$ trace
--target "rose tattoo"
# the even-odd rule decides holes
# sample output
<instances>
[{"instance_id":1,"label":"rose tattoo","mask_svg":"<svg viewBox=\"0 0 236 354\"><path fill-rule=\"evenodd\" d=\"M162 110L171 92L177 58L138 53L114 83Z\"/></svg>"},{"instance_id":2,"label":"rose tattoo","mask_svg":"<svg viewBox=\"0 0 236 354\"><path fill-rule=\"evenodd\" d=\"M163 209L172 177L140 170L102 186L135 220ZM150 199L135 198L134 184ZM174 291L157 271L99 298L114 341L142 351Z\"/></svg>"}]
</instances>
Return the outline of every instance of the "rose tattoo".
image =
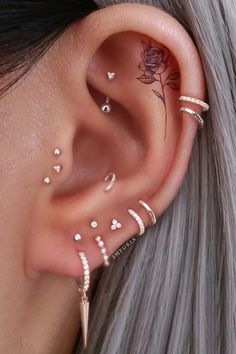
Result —
<instances>
[{"instance_id":1,"label":"rose tattoo","mask_svg":"<svg viewBox=\"0 0 236 354\"><path fill-rule=\"evenodd\" d=\"M171 70L167 75L166 71L170 67L172 63L172 59L167 48L165 47L160 47L153 45L150 41L149 43L142 41L143 49L141 56L142 60L138 67L144 73L137 79L146 84L152 84L158 81L160 89L160 92L153 89L154 94L163 102L165 109L165 140L167 133L167 110L165 90L168 87L173 90L179 90L179 83L180 75L178 70L176 69Z\"/></svg>"}]
</instances>

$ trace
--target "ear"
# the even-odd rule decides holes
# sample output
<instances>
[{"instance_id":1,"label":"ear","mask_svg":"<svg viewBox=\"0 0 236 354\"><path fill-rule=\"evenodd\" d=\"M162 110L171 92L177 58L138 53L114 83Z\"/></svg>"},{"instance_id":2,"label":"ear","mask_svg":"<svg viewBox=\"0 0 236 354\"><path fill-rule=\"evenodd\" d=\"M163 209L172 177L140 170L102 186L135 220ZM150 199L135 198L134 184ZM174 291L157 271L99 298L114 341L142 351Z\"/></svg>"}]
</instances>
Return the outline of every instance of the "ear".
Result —
<instances>
[{"instance_id":1,"label":"ear","mask_svg":"<svg viewBox=\"0 0 236 354\"><path fill-rule=\"evenodd\" d=\"M94 239L96 235L102 235L109 255L138 231L137 223L128 213L129 208L133 209L142 217L147 227L150 223L150 217L138 203L139 198L147 201L159 217L167 209L181 185L186 171L198 125L195 120L185 114L180 113L178 97L182 94L200 99L205 99L205 87L203 69L196 47L184 28L174 19L164 12L149 6L128 4L113 6L96 12L74 26L63 36L63 45L59 43L54 49L60 58L60 51L68 52L61 79L64 86L64 104L69 108L51 148L58 145L63 153L57 159L63 167L61 174L47 187L42 186L33 212L32 231L27 243L26 256L28 270L53 272L58 274L76 277L82 274L82 267L75 249L85 252L92 270L103 263L103 258ZM107 184L103 178L113 171L117 176L117 181L110 193L103 192ZM108 95L112 109L109 114L102 113L100 107ZM112 218L119 220L123 227L115 231L110 230ZM56 162L51 155L44 173ZM116 72L115 80L108 80L106 72ZM72 237L77 233L83 237L77 244ZM90 228L90 222L95 219L99 226L95 229ZM200 108L188 106L200 114Z\"/></svg>"}]
</instances>

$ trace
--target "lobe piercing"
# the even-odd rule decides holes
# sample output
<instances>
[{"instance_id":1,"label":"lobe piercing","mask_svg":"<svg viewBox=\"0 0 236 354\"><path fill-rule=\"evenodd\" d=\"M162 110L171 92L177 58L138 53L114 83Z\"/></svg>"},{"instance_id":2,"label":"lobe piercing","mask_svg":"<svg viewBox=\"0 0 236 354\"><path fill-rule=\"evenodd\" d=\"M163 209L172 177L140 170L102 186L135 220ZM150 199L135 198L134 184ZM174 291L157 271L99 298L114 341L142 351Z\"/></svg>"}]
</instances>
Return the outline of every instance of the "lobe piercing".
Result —
<instances>
[{"instance_id":1,"label":"lobe piercing","mask_svg":"<svg viewBox=\"0 0 236 354\"><path fill-rule=\"evenodd\" d=\"M142 219L134 210L130 209L129 208L128 212L134 219L137 223L139 227L139 234L140 236L144 234L145 230L145 226L143 221Z\"/></svg>"},{"instance_id":2,"label":"lobe piercing","mask_svg":"<svg viewBox=\"0 0 236 354\"><path fill-rule=\"evenodd\" d=\"M95 229L96 228L98 227L98 222L95 220L93 220L90 224L91 228Z\"/></svg>"},{"instance_id":3,"label":"lobe piercing","mask_svg":"<svg viewBox=\"0 0 236 354\"><path fill-rule=\"evenodd\" d=\"M74 240L78 242L79 240L80 242L82 238L80 234L76 234L74 237Z\"/></svg>"},{"instance_id":4,"label":"lobe piercing","mask_svg":"<svg viewBox=\"0 0 236 354\"><path fill-rule=\"evenodd\" d=\"M104 242L101 236L96 236L95 239L100 250L104 261L104 265L107 266L111 265L110 264L109 259L106 248L105 249Z\"/></svg>"},{"instance_id":5,"label":"lobe piercing","mask_svg":"<svg viewBox=\"0 0 236 354\"><path fill-rule=\"evenodd\" d=\"M110 98L108 97L106 97L106 102L101 105L101 110L103 113L108 114L111 112L112 108L110 102Z\"/></svg>"},{"instance_id":6,"label":"lobe piercing","mask_svg":"<svg viewBox=\"0 0 236 354\"><path fill-rule=\"evenodd\" d=\"M202 117L197 113L193 110L189 108L185 107L181 107L180 110L181 111L185 113L187 113L193 117L191 118L194 118L197 122L199 124L199 128L203 128L203 127L205 123Z\"/></svg>"},{"instance_id":7,"label":"lobe piercing","mask_svg":"<svg viewBox=\"0 0 236 354\"><path fill-rule=\"evenodd\" d=\"M116 230L122 228L122 224L120 223L115 219L113 219L112 222L111 226L111 230L115 231Z\"/></svg>"},{"instance_id":8,"label":"lobe piercing","mask_svg":"<svg viewBox=\"0 0 236 354\"><path fill-rule=\"evenodd\" d=\"M63 153L62 152L59 148L55 148L53 154L58 157L59 156Z\"/></svg>"},{"instance_id":9,"label":"lobe piercing","mask_svg":"<svg viewBox=\"0 0 236 354\"><path fill-rule=\"evenodd\" d=\"M141 200L139 200L139 204L142 206L143 206L150 216L152 221L152 224L155 225L157 221L157 219L154 212L150 206L145 202Z\"/></svg>"},{"instance_id":10,"label":"lobe piercing","mask_svg":"<svg viewBox=\"0 0 236 354\"><path fill-rule=\"evenodd\" d=\"M61 172L62 168L62 166L60 165L55 165L53 168L56 172L57 173L59 174Z\"/></svg>"},{"instance_id":11,"label":"lobe piercing","mask_svg":"<svg viewBox=\"0 0 236 354\"><path fill-rule=\"evenodd\" d=\"M76 250L81 260L84 272L83 280L82 281L78 278L76 281L79 291L81 295L80 304L81 321L83 336L84 343L85 349L87 346L88 331L89 313L89 303L88 298L86 293L88 292L90 283L90 273L88 261L85 254L83 252L79 252Z\"/></svg>"},{"instance_id":12,"label":"lobe piercing","mask_svg":"<svg viewBox=\"0 0 236 354\"><path fill-rule=\"evenodd\" d=\"M210 107L207 103L201 100L187 96L181 96L180 95L179 100L185 102L189 102L200 106L203 110L204 111L208 111Z\"/></svg>"},{"instance_id":13,"label":"lobe piercing","mask_svg":"<svg viewBox=\"0 0 236 354\"><path fill-rule=\"evenodd\" d=\"M105 190L105 192L106 192L110 191L113 187L117 179L116 174L114 173L110 173L107 177L106 175L105 181L109 181L107 180L111 179L110 183L107 186Z\"/></svg>"},{"instance_id":14,"label":"lobe piercing","mask_svg":"<svg viewBox=\"0 0 236 354\"><path fill-rule=\"evenodd\" d=\"M47 185L51 184L52 181L50 177L45 177L43 181L44 184Z\"/></svg>"},{"instance_id":15,"label":"lobe piercing","mask_svg":"<svg viewBox=\"0 0 236 354\"><path fill-rule=\"evenodd\" d=\"M114 79L116 75L116 73L112 72L107 72L107 76L109 81L115 80Z\"/></svg>"}]
</instances>

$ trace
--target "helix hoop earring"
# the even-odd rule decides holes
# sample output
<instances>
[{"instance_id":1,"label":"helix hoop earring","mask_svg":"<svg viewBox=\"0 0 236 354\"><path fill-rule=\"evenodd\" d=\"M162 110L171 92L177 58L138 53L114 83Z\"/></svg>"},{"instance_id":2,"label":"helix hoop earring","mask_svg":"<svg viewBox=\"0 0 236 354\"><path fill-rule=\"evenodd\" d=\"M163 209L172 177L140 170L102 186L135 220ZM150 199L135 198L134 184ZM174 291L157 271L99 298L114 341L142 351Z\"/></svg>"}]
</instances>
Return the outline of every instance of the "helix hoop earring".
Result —
<instances>
[{"instance_id":1,"label":"helix hoop earring","mask_svg":"<svg viewBox=\"0 0 236 354\"><path fill-rule=\"evenodd\" d=\"M105 187L105 192L107 192L111 190L114 186L114 185L116 182L117 178L115 173L110 173L107 177L106 175L105 181L109 181L110 179L110 181L106 188Z\"/></svg>"},{"instance_id":2,"label":"helix hoop earring","mask_svg":"<svg viewBox=\"0 0 236 354\"><path fill-rule=\"evenodd\" d=\"M152 224L155 225L157 221L156 215L155 214L151 207L145 202L141 200L139 200L139 204L146 210L151 218Z\"/></svg>"},{"instance_id":3,"label":"helix hoop earring","mask_svg":"<svg viewBox=\"0 0 236 354\"><path fill-rule=\"evenodd\" d=\"M203 111L208 111L210 107L207 103L203 101L192 97L186 96L180 96L179 99L180 101L185 102L189 102L197 105L201 107Z\"/></svg>"},{"instance_id":4,"label":"helix hoop earring","mask_svg":"<svg viewBox=\"0 0 236 354\"><path fill-rule=\"evenodd\" d=\"M139 234L137 235L141 235L140 236L144 234L145 230L145 226L143 221L141 217L132 209L128 209L128 213L129 213L131 217L133 217L136 222L138 224L139 230Z\"/></svg>"},{"instance_id":5,"label":"helix hoop earring","mask_svg":"<svg viewBox=\"0 0 236 354\"><path fill-rule=\"evenodd\" d=\"M90 273L88 261L85 254L76 250L81 260L84 272L84 275L82 281L80 278L76 279L76 282L78 286L79 291L81 295L80 304L81 322L83 335L84 345L85 349L87 346L88 332L89 312L89 303L87 295L88 289L89 291L90 279Z\"/></svg>"},{"instance_id":6,"label":"helix hoop earring","mask_svg":"<svg viewBox=\"0 0 236 354\"><path fill-rule=\"evenodd\" d=\"M203 128L205 124L205 123L202 117L197 113L193 110L189 108L185 107L181 107L180 110L181 111L188 114L197 121L197 122L199 126L199 128Z\"/></svg>"}]
</instances>

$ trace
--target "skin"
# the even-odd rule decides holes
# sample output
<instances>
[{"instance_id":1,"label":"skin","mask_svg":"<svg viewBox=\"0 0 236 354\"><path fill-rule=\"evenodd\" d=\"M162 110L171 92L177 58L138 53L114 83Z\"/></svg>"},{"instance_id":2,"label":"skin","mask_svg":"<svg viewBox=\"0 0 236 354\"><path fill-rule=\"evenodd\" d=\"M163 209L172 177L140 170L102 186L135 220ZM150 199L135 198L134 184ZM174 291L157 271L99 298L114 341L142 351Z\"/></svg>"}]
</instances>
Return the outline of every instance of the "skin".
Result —
<instances>
[{"instance_id":1,"label":"skin","mask_svg":"<svg viewBox=\"0 0 236 354\"><path fill-rule=\"evenodd\" d=\"M79 324L79 295L73 279L83 274L83 269L74 247L85 252L92 271L102 264L102 257L93 239L96 234L103 235L109 255L138 232L137 225L126 212L129 206L139 212L146 225L150 224L149 216L136 202L141 198L148 202L159 216L167 209L180 187L186 171L197 128L196 122L185 114L179 114L177 99L180 93L201 99L205 99L205 84L201 61L192 40L182 26L168 15L154 8L141 5L123 4L98 11L70 28L53 46L40 61L18 85L1 99L0 114L0 162L1 166L0 177L1 192L0 197L1 218L0 223L1 246L0 250L1 276L0 307L0 352L59 354L70 353L75 342ZM179 70L181 80L180 91L167 90L168 130L164 139L165 124L163 103L153 93L152 89L159 90L158 85L145 85L136 79L142 74L138 67L141 61L142 41L150 41L154 45L167 47L172 54L173 66ZM113 171L117 173L118 181L111 193L104 193L104 176ZM113 111L108 117L100 111L99 107L109 93ZM114 232L110 230L111 220L115 217L122 223L123 228ZM116 80L109 82L106 77L108 70L117 72ZM100 223L96 233L88 225L94 218ZM58 161L64 168L58 176L52 168ZM61 148L63 154L56 159L52 153L55 147ZM49 175L54 179L49 186L43 185L42 180ZM83 236L79 244L73 241L73 235L78 232ZM193 105L186 105L200 113L200 109Z\"/></svg>"}]
</instances>

